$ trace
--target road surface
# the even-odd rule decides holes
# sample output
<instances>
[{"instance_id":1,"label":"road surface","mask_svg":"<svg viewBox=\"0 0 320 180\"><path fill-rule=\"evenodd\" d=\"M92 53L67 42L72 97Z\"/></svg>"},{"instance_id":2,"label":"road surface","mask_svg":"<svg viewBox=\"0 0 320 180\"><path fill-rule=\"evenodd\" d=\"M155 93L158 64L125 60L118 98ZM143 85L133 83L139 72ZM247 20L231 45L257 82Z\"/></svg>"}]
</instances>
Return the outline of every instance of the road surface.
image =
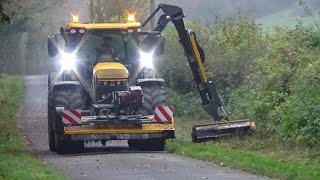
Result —
<instances>
[{"instance_id":1,"label":"road surface","mask_svg":"<svg viewBox=\"0 0 320 180\"><path fill-rule=\"evenodd\" d=\"M48 147L47 132L47 76L27 76L25 79L25 93L22 113L21 126L26 137L30 144L31 150L47 163L64 172L71 179L111 179L113 180L128 179L132 180L145 179L149 180L154 179L172 180L181 179L216 179L220 180L225 179L264 179L266 178L235 170L231 170L227 168L218 166L214 164L190 159L185 157L179 156L164 152L141 152L129 151L127 143L123 142L115 142L107 147L99 148L87 148L86 152L82 154L72 155L58 155L49 151Z\"/></svg>"}]
</instances>

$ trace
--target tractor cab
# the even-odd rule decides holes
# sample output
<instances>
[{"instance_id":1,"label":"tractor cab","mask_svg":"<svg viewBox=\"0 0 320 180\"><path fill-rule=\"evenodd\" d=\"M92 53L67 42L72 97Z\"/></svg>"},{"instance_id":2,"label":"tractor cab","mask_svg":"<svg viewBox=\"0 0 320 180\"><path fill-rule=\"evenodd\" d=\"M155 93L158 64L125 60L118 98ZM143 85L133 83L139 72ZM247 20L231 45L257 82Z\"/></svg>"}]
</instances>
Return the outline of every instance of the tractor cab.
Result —
<instances>
[{"instance_id":1,"label":"tractor cab","mask_svg":"<svg viewBox=\"0 0 320 180\"><path fill-rule=\"evenodd\" d=\"M48 40L48 46L49 56L53 57L58 55L57 61L59 62L62 75L64 81L70 81L81 80L83 88L86 92L86 101L85 105L88 109L93 104L111 104L114 99L113 92L124 91L129 91L130 85L135 86L138 79L150 78L156 78L149 75L153 68L153 59L157 56L162 54L164 45L162 37L158 34L143 32L139 22L134 22L134 18L131 14L128 18L128 23L113 23L81 24L77 16L73 16L72 20L65 29L61 27L60 34L53 35Z\"/></svg>"},{"instance_id":2,"label":"tractor cab","mask_svg":"<svg viewBox=\"0 0 320 180\"><path fill-rule=\"evenodd\" d=\"M95 67L98 63L115 62L120 63L126 67L130 75L139 74L143 68L153 68L153 58L164 53L164 41L160 34L154 34L146 32L143 32L139 22L134 22L134 17L129 15L127 23L109 23L87 24L81 24L76 16L73 16L71 23L69 23L65 29L61 28L59 34L52 35L48 40L48 49L50 58L60 55L59 60L62 67L67 69L74 68L69 66L82 64L90 70L96 69L99 67ZM98 66L102 68L107 66Z\"/></svg>"},{"instance_id":3,"label":"tractor cab","mask_svg":"<svg viewBox=\"0 0 320 180\"><path fill-rule=\"evenodd\" d=\"M138 79L151 78L155 78L155 74L153 71L153 59L162 54L164 47L163 39L160 34L156 34L142 31L142 28L139 22L134 22L134 17L129 15L127 23L110 23L80 24L77 16L73 16L71 23L68 24L66 28L61 28L59 34L52 35L48 40L48 53L50 57L58 56L57 60L61 70L63 70L62 75L64 81L71 81L81 79L83 88L87 93L85 107L90 108L92 102L95 104L110 104L114 98L111 94L116 91L129 91L129 85L136 86Z\"/></svg>"}]
</instances>

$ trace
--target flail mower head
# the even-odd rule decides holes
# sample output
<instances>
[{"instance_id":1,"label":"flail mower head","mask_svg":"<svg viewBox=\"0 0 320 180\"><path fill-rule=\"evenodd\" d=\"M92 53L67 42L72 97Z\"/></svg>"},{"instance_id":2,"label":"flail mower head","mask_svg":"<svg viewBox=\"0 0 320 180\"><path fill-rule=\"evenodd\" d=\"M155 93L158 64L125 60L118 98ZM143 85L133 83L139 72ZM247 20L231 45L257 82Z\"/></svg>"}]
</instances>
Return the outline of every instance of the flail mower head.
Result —
<instances>
[{"instance_id":1,"label":"flail mower head","mask_svg":"<svg viewBox=\"0 0 320 180\"><path fill-rule=\"evenodd\" d=\"M209 140L215 139L220 137L232 135L242 135L247 134L253 131L256 127L254 122L248 119L229 121L223 106L222 105L216 89L211 82L209 85L209 91L213 98L210 102L203 105L204 110L214 118L215 122L211 124L206 124L194 125L192 129L192 133L191 134L193 142L203 142ZM218 108L223 112L222 117L219 113Z\"/></svg>"},{"instance_id":2,"label":"flail mower head","mask_svg":"<svg viewBox=\"0 0 320 180\"><path fill-rule=\"evenodd\" d=\"M254 130L255 128L255 123L250 121L251 120L237 120L235 121L222 121L210 124L197 125L193 126L192 130L192 134L191 134L193 143L194 142L203 142L209 140L215 139L220 137L232 135L241 135L246 134Z\"/></svg>"}]
</instances>

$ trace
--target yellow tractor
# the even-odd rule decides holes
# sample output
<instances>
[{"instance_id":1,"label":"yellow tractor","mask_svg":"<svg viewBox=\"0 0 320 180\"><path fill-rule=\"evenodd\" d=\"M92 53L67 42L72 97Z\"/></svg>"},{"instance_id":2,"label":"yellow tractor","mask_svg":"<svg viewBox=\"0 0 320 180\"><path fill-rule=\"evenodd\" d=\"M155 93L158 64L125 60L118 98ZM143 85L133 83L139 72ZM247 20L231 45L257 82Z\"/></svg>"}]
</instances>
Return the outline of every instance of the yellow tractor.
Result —
<instances>
[{"instance_id":1,"label":"yellow tractor","mask_svg":"<svg viewBox=\"0 0 320 180\"><path fill-rule=\"evenodd\" d=\"M103 145L109 140L128 140L129 147L142 150L160 151L164 150L166 139L175 138L174 130L173 107L165 105L165 81L157 76L153 69L153 61L164 54L164 39L160 34L169 22L173 22L178 32L182 46L185 52L202 100L202 106L218 122L212 124L195 126L192 131L192 138L195 143L206 139L218 137L243 130L247 131L254 127L254 123L247 120L228 122L226 115L220 116L219 109L224 111L216 90L212 82L208 80L203 66L204 58L204 53L196 39L195 33L185 28L183 11L179 7L165 4L161 4L143 24L134 21L134 16L129 15L126 23L94 23L80 24L78 17L74 16L66 28L61 28L60 33L51 35L48 39L48 55L54 58L58 65L57 72L48 73L48 133L50 150L60 154L81 152L84 148L84 141L100 141ZM143 31L143 29L160 9L165 13L160 17L156 28L152 31Z\"/></svg>"}]
</instances>

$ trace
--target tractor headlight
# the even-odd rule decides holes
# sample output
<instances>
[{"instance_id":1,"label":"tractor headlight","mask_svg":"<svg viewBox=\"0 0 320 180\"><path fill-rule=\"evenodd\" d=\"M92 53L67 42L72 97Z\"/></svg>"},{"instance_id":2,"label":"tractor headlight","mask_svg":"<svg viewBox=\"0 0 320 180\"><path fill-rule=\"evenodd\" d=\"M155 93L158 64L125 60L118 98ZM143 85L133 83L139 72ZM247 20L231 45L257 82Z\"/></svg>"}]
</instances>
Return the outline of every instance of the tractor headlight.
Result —
<instances>
[{"instance_id":1,"label":"tractor headlight","mask_svg":"<svg viewBox=\"0 0 320 180\"><path fill-rule=\"evenodd\" d=\"M75 54L69 53L62 53L61 56L60 64L63 70L75 70L76 66L76 58Z\"/></svg>"},{"instance_id":2,"label":"tractor headlight","mask_svg":"<svg viewBox=\"0 0 320 180\"><path fill-rule=\"evenodd\" d=\"M153 69L154 65L153 67L153 55L154 54L150 53L141 52L140 55L140 62L142 66L150 69Z\"/></svg>"}]
</instances>

